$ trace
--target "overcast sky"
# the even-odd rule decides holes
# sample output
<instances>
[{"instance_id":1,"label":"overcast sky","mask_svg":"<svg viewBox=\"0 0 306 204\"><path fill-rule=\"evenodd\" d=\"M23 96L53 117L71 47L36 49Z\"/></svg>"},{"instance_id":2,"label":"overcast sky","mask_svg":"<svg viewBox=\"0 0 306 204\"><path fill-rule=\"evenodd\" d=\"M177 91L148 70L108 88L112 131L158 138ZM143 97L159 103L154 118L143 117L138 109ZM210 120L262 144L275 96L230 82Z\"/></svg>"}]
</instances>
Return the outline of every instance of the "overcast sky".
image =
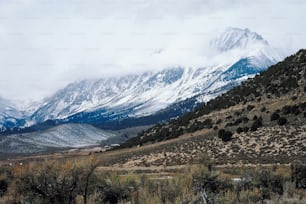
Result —
<instances>
[{"instance_id":1,"label":"overcast sky","mask_svg":"<svg viewBox=\"0 0 306 204\"><path fill-rule=\"evenodd\" d=\"M252 0L184 0L84 0L0 0L0 96L11 99L33 99L38 100L53 93L59 88L63 88L66 84L83 78L102 77L159 68L170 65L181 64L185 66L192 66L205 58L205 43L218 32L227 27L247 28L260 34L274 47L284 50L289 54L301 48L306 48L306 0L275 1L269 0L256 1ZM151 56L166 49L168 54L158 60Z\"/></svg>"}]
</instances>

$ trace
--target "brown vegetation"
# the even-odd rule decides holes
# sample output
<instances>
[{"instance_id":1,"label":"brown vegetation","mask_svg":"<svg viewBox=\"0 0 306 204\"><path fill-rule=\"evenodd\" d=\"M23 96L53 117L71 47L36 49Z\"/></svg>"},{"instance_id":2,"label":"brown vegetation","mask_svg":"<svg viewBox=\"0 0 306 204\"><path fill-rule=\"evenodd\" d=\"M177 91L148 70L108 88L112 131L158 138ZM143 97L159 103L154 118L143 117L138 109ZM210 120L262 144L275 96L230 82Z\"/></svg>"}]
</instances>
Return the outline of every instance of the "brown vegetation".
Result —
<instances>
[{"instance_id":1,"label":"brown vegetation","mask_svg":"<svg viewBox=\"0 0 306 204\"><path fill-rule=\"evenodd\" d=\"M85 159L75 161L71 160L37 162L33 162L12 167L1 167L0 180L4 181L8 184L3 192L0 196L0 203L86 203L90 204L95 203L107 203L111 204L120 203L124 204L139 203L147 203L149 204L162 203L257 203L269 202L276 203L302 203L306 201L305 180L306 165L301 163L294 163L290 166L277 165L269 166L257 166L251 167L245 166L233 167L218 167L210 160L206 156L201 158L200 165L189 165L180 170L174 170L164 175L161 172L157 173L148 173L140 172L136 173L123 171L103 170L96 168L98 163L96 157L90 156ZM1 184L0 189L3 189Z\"/></svg>"}]
</instances>

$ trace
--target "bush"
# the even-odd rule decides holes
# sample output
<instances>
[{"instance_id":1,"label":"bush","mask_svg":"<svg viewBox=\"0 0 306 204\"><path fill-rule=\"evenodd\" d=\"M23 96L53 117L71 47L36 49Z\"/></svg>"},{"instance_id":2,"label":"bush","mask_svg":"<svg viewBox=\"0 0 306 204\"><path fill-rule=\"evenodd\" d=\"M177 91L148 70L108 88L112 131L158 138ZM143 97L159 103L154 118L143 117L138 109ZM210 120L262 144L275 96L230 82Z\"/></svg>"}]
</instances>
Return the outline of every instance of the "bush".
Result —
<instances>
[{"instance_id":1,"label":"bush","mask_svg":"<svg viewBox=\"0 0 306 204\"><path fill-rule=\"evenodd\" d=\"M115 176L115 177L105 180L103 184L99 186L99 191L98 189L99 194L99 198L96 200L102 203L109 203L109 204L122 202L123 201L130 201L132 192L137 190L137 187L135 182L133 181L125 183L121 183L120 180L119 175Z\"/></svg>"},{"instance_id":2,"label":"bush","mask_svg":"<svg viewBox=\"0 0 306 204\"><path fill-rule=\"evenodd\" d=\"M249 131L249 126L248 128L247 126L243 128L243 130L245 133Z\"/></svg>"},{"instance_id":3,"label":"bush","mask_svg":"<svg viewBox=\"0 0 306 204\"><path fill-rule=\"evenodd\" d=\"M216 124L220 124L222 121L222 119L218 119L216 122Z\"/></svg>"},{"instance_id":4,"label":"bush","mask_svg":"<svg viewBox=\"0 0 306 204\"><path fill-rule=\"evenodd\" d=\"M287 123L287 119L283 117L280 117L278 120L278 125L280 125L281 126L286 124Z\"/></svg>"},{"instance_id":5,"label":"bush","mask_svg":"<svg viewBox=\"0 0 306 204\"><path fill-rule=\"evenodd\" d=\"M235 125L231 122L228 123L224 126L227 127L233 126Z\"/></svg>"},{"instance_id":6,"label":"bush","mask_svg":"<svg viewBox=\"0 0 306 204\"><path fill-rule=\"evenodd\" d=\"M249 120L249 118L247 117L242 117L243 123L247 123Z\"/></svg>"},{"instance_id":7,"label":"bush","mask_svg":"<svg viewBox=\"0 0 306 204\"><path fill-rule=\"evenodd\" d=\"M274 112L275 113L272 113L270 120L271 118L271 121L277 120L281 117L280 116L278 113Z\"/></svg>"},{"instance_id":8,"label":"bush","mask_svg":"<svg viewBox=\"0 0 306 204\"><path fill-rule=\"evenodd\" d=\"M199 174L196 174L192 176L193 183L192 185L196 192L200 192L202 194L201 199L194 203L202 203L205 198L205 203L216 203L215 200L225 192L228 190L233 189L233 185L228 180L220 179L216 174L204 172L200 172ZM202 193L205 192L205 195Z\"/></svg>"},{"instance_id":9,"label":"bush","mask_svg":"<svg viewBox=\"0 0 306 204\"><path fill-rule=\"evenodd\" d=\"M242 127L238 127L236 131L239 135L241 132L243 132L243 128Z\"/></svg>"},{"instance_id":10,"label":"bush","mask_svg":"<svg viewBox=\"0 0 306 204\"><path fill-rule=\"evenodd\" d=\"M252 105L248 105L247 108L248 111L250 111L256 107Z\"/></svg>"},{"instance_id":11,"label":"bush","mask_svg":"<svg viewBox=\"0 0 306 204\"><path fill-rule=\"evenodd\" d=\"M282 195L284 191L283 186L284 181L282 177L278 175L273 175L268 171L264 170L256 173L255 178L255 183L256 187L260 189L261 196L261 200L270 199L271 195L271 193L276 193L274 194Z\"/></svg>"},{"instance_id":12,"label":"bush","mask_svg":"<svg viewBox=\"0 0 306 204\"><path fill-rule=\"evenodd\" d=\"M25 203L50 203L73 204L77 202L76 199L79 195L83 197L85 203L86 203L88 195L94 191L96 179L92 179L93 170L98 166L94 159L91 155L87 161L89 163L84 166L69 161L65 162L47 162L42 164L18 166L15 171L17 190L22 196L24 199Z\"/></svg>"},{"instance_id":13,"label":"bush","mask_svg":"<svg viewBox=\"0 0 306 204\"><path fill-rule=\"evenodd\" d=\"M225 129L220 129L218 132L218 137L222 139L223 142L227 142L231 140L232 138L233 133L231 131L223 130Z\"/></svg>"},{"instance_id":14,"label":"bush","mask_svg":"<svg viewBox=\"0 0 306 204\"><path fill-rule=\"evenodd\" d=\"M282 109L282 113L286 115L291 113L291 106L286 105L286 107L285 105Z\"/></svg>"},{"instance_id":15,"label":"bush","mask_svg":"<svg viewBox=\"0 0 306 204\"><path fill-rule=\"evenodd\" d=\"M13 173L11 167L5 166L1 167L0 168L0 197L4 196L4 195L8 190L8 189L14 178ZM0 202L1 204L1 200L0 198Z\"/></svg>"},{"instance_id":16,"label":"bush","mask_svg":"<svg viewBox=\"0 0 306 204\"><path fill-rule=\"evenodd\" d=\"M76 203L76 198L78 193L77 186L78 176L80 172L70 164L65 165L65 167L61 166L56 163L51 163L39 168L29 168L22 170L26 173L20 175L17 182L18 190L21 194L25 197L26 201L30 201L40 203L61 203L65 204L72 203L70 204Z\"/></svg>"},{"instance_id":17,"label":"bush","mask_svg":"<svg viewBox=\"0 0 306 204\"><path fill-rule=\"evenodd\" d=\"M251 131L255 131L259 128L263 126L262 121L262 119L261 118L257 118L253 123L251 127Z\"/></svg>"},{"instance_id":18,"label":"bush","mask_svg":"<svg viewBox=\"0 0 306 204\"><path fill-rule=\"evenodd\" d=\"M4 195L8 188L8 184L7 180L3 179L1 179L0 182L0 197L2 197Z\"/></svg>"},{"instance_id":19,"label":"bush","mask_svg":"<svg viewBox=\"0 0 306 204\"><path fill-rule=\"evenodd\" d=\"M291 100L295 101L298 97L297 96L293 96L292 95Z\"/></svg>"},{"instance_id":20,"label":"bush","mask_svg":"<svg viewBox=\"0 0 306 204\"><path fill-rule=\"evenodd\" d=\"M243 122L243 119L241 118L239 118L235 120L234 125L238 125Z\"/></svg>"},{"instance_id":21,"label":"bush","mask_svg":"<svg viewBox=\"0 0 306 204\"><path fill-rule=\"evenodd\" d=\"M294 181L296 189L297 188L301 188L306 189L306 164L303 164L299 162L293 162L291 165L291 170L292 174L291 179L293 183Z\"/></svg>"}]
</instances>

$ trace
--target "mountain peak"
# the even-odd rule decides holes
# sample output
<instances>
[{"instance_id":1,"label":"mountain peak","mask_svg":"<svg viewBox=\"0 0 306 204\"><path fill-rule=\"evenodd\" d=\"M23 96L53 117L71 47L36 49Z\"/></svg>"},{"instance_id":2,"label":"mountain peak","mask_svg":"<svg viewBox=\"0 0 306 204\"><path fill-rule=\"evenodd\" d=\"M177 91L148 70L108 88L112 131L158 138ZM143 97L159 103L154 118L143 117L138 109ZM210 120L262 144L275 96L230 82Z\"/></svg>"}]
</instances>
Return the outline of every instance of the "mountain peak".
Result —
<instances>
[{"instance_id":1,"label":"mountain peak","mask_svg":"<svg viewBox=\"0 0 306 204\"><path fill-rule=\"evenodd\" d=\"M222 32L217 35L217 37L210 42L211 47L218 50L219 51L224 52L238 48L243 49L251 47L255 45L268 45L268 43L262 36L255 32L250 31L248 28L243 29L239 28L237 28L229 27Z\"/></svg>"}]
</instances>

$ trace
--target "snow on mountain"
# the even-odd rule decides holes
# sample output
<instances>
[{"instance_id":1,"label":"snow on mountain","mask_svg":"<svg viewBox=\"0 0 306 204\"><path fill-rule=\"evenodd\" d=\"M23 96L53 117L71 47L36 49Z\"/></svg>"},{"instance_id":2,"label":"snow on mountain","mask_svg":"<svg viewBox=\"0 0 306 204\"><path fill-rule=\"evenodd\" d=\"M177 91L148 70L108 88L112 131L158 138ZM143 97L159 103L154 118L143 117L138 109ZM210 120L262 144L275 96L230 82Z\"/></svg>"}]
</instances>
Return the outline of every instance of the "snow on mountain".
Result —
<instances>
[{"instance_id":1,"label":"snow on mountain","mask_svg":"<svg viewBox=\"0 0 306 204\"><path fill-rule=\"evenodd\" d=\"M201 100L206 101L238 84L243 80L256 74L282 59L282 56L274 49L270 47L267 41L263 39L260 35L247 29L232 28L228 28L214 39L211 42L212 49L217 49L218 53L206 64L201 67L177 67L167 68L160 71L116 77L91 80L85 80L71 84L56 93L51 97L45 100L45 103L33 114L32 119L38 122L42 122L49 119L63 119L71 117L76 114L97 111L104 116L116 114L115 115L134 117L148 115L167 107L173 103L198 95L202 95Z\"/></svg>"},{"instance_id":2,"label":"snow on mountain","mask_svg":"<svg viewBox=\"0 0 306 204\"><path fill-rule=\"evenodd\" d=\"M219 34L216 38L211 41L211 47L216 49L222 52L224 52L235 49L243 49L250 48L253 46L258 46L262 45L267 46L268 42L261 36L255 32L251 32L249 29L231 28L232 27L228 28L224 31Z\"/></svg>"},{"instance_id":3,"label":"snow on mountain","mask_svg":"<svg viewBox=\"0 0 306 204\"><path fill-rule=\"evenodd\" d=\"M2 136L0 142L0 153L29 153L40 152L50 150L50 148L76 148L94 145L98 145L102 141L107 139L107 138L115 136L114 134L92 127L94 126L83 124L66 124L64 125L60 125L44 131L39 131L31 133L9 135L7 136Z\"/></svg>"},{"instance_id":4,"label":"snow on mountain","mask_svg":"<svg viewBox=\"0 0 306 204\"><path fill-rule=\"evenodd\" d=\"M115 120L122 118L143 116L149 115L167 107L172 104L198 95L198 101L205 102L211 99L237 85L242 81L264 70L269 66L281 60L283 57L276 49L272 48L262 36L247 29L229 28L218 34L215 38L210 41L210 48L214 54L208 57L203 54L203 58L208 59L200 66L195 67L179 66L167 67L158 71L150 71L138 74L134 74L118 77L114 77L95 79L88 79L69 84L64 88L45 100L30 106L22 107L13 105L8 101L0 98L0 127L12 127L29 126L34 123L40 123L50 119L68 122L74 122L87 123L88 121ZM162 55L164 51L161 51L156 54ZM166 47L161 50L167 50ZM87 118L90 114L90 120Z\"/></svg>"}]
</instances>

